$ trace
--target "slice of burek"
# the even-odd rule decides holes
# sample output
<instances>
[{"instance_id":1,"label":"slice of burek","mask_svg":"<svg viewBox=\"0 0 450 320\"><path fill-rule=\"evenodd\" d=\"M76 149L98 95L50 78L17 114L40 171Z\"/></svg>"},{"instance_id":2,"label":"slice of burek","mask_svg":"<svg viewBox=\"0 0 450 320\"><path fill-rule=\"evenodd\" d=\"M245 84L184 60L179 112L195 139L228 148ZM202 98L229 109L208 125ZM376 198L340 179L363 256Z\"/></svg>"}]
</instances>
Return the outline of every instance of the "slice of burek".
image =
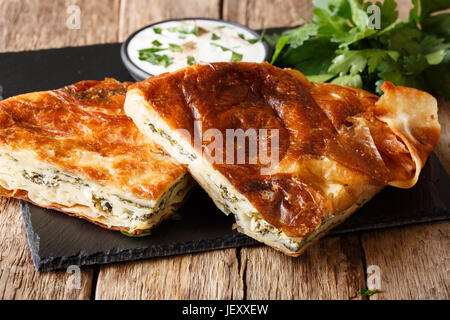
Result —
<instances>
[{"instance_id":1,"label":"slice of burek","mask_svg":"<svg viewBox=\"0 0 450 320\"><path fill-rule=\"evenodd\" d=\"M84 81L56 90L24 94L0 101L0 195L26 200L43 207L54 209L86 219L103 227L137 234L148 231L172 213L183 201L194 183L187 170L164 153L159 147L142 135L123 110L126 91L130 83L121 83L111 78L103 81Z\"/></svg>"},{"instance_id":2,"label":"slice of burek","mask_svg":"<svg viewBox=\"0 0 450 320\"><path fill-rule=\"evenodd\" d=\"M277 68L266 63L213 63L197 65L148 79L129 87L125 104L125 111L144 134L160 145L176 160L187 165L189 171L222 211L235 214L238 230L289 255L297 256L329 230L342 222L387 185L406 188L414 185L428 156L437 143L440 134L436 100L427 93L410 88L396 87L387 81L382 87L385 93L381 98L359 89L309 81L298 71ZM269 159L278 159L273 163L267 162L267 156L250 152L250 133L244 145L236 143L228 148L227 132L232 129L247 132L264 129L271 133L265 137L257 136L258 143L262 141L267 145ZM237 161L238 153L245 151L245 161Z\"/></svg>"}]
</instances>

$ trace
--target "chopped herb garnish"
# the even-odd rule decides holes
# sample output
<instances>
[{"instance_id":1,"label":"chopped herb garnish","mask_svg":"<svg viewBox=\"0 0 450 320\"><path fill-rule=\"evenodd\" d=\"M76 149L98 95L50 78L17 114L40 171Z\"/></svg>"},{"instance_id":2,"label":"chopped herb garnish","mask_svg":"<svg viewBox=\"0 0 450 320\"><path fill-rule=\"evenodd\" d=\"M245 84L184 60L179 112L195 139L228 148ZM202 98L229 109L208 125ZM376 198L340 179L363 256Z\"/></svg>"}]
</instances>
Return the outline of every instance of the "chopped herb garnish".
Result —
<instances>
[{"instance_id":1,"label":"chopped herb garnish","mask_svg":"<svg viewBox=\"0 0 450 320\"><path fill-rule=\"evenodd\" d=\"M162 30L161 28L156 27L154 28L153 29L154 33L157 34L161 34Z\"/></svg>"},{"instance_id":2,"label":"chopped herb garnish","mask_svg":"<svg viewBox=\"0 0 450 320\"><path fill-rule=\"evenodd\" d=\"M120 232L124 235L128 237L138 238L143 237L150 236L151 234L151 232L149 232L138 234L131 234L127 232L121 230Z\"/></svg>"},{"instance_id":3,"label":"chopped herb garnish","mask_svg":"<svg viewBox=\"0 0 450 320\"><path fill-rule=\"evenodd\" d=\"M183 218L180 213L177 212L177 211L173 211L175 212L170 216L169 215L169 219L177 221L182 220Z\"/></svg>"},{"instance_id":4,"label":"chopped herb garnish","mask_svg":"<svg viewBox=\"0 0 450 320\"><path fill-rule=\"evenodd\" d=\"M187 38L186 36L181 35L179 36L178 37L178 38L183 40Z\"/></svg>"},{"instance_id":5,"label":"chopped herb garnish","mask_svg":"<svg viewBox=\"0 0 450 320\"><path fill-rule=\"evenodd\" d=\"M173 52L181 52L182 50L181 46L177 44L169 43L169 50Z\"/></svg>"},{"instance_id":6,"label":"chopped herb garnish","mask_svg":"<svg viewBox=\"0 0 450 320\"><path fill-rule=\"evenodd\" d=\"M144 53L152 53L162 51L167 49L163 48L144 48L146 49L141 49L139 50L139 54Z\"/></svg>"},{"instance_id":7,"label":"chopped herb garnish","mask_svg":"<svg viewBox=\"0 0 450 320\"><path fill-rule=\"evenodd\" d=\"M377 289L371 290L364 288L360 288L360 294L365 297L367 297L371 296L376 293L379 293L379 290Z\"/></svg>"},{"instance_id":8,"label":"chopped herb garnish","mask_svg":"<svg viewBox=\"0 0 450 320\"><path fill-rule=\"evenodd\" d=\"M229 61L234 62L238 62L242 61L243 55L234 51L234 50L228 48L218 44L214 43L209 43L212 45L221 48L222 51L231 51L232 53L231 60Z\"/></svg>"},{"instance_id":9,"label":"chopped herb garnish","mask_svg":"<svg viewBox=\"0 0 450 320\"><path fill-rule=\"evenodd\" d=\"M239 33L238 36L242 39L250 43L250 44L254 44L260 42L264 38L265 34L265 29L264 29L261 34L259 38L250 39L246 39L244 34L243 33Z\"/></svg>"},{"instance_id":10,"label":"chopped herb garnish","mask_svg":"<svg viewBox=\"0 0 450 320\"><path fill-rule=\"evenodd\" d=\"M193 34L196 36L200 35L199 34L199 29L197 25L195 25L193 29L189 30L185 25L181 25L183 26L173 27L167 28L168 31L173 32L177 32L183 34Z\"/></svg>"},{"instance_id":11,"label":"chopped herb garnish","mask_svg":"<svg viewBox=\"0 0 450 320\"><path fill-rule=\"evenodd\" d=\"M221 26L218 26L217 29L222 29L228 27L224 25Z\"/></svg>"},{"instance_id":12,"label":"chopped herb garnish","mask_svg":"<svg viewBox=\"0 0 450 320\"><path fill-rule=\"evenodd\" d=\"M221 37L214 33L212 33L211 40L220 40L221 38Z\"/></svg>"},{"instance_id":13,"label":"chopped herb garnish","mask_svg":"<svg viewBox=\"0 0 450 320\"><path fill-rule=\"evenodd\" d=\"M173 58L170 57L166 55L160 55L155 52L159 51L164 50L166 49L152 48L147 48L149 49L145 49L139 50L139 59L145 61L146 61L154 65L158 65L163 66L166 68L173 63ZM153 50L155 49L160 49L158 50Z\"/></svg>"},{"instance_id":14,"label":"chopped herb garnish","mask_svg":"<svg viewBox=\"0 0 450 320\"><path fill-rule=\"evenodd\" d=\"M155 40L151 43L155 46L158 47L162 45L162 43L157 40Z\"/></svg>"},{"instance_id":15,"label":"chopped herb garnish","mask_svg":"<svg viewBox=\"0 0 450 320\"><path fill-rule=\"evenodd\" d=\"M232 50L228 48L218 44L214 43L209 43L213 46L214 46L218 47L222 49L222 51L232 51Z\"/></svg>"},{"instance_id":16,"label":"chopped herb garnish","mask_svg":"<svg viewBox=\"0 0 450 320\"><path fill-rule=\"evenodd\" d=\"M191 33L197 36L199 35L199 29L197 25L195 25L195 26Z\"/></svg>"},{"instance_id":17,"label":"chopped herb garnish","mask_svg":"<svg viewBox=\"0 0 450 320\"><path fill-rule=\"evenodd\" d=\"M187 64L191 66L192 65L196 63L196 61L194 57L192 56L188 56L187 59Z\"/></svg>"},{"instance_id":18,"label":"chopped herb garnish","mask_svg":"<svg viewBox=\"0 0 450 320\"><path fill-rule=\"evenodd\" d=\"M235 52L236 51L232 51L231 62L238 62L242 61L243 55Z\"/></svg>"}]
</instances>

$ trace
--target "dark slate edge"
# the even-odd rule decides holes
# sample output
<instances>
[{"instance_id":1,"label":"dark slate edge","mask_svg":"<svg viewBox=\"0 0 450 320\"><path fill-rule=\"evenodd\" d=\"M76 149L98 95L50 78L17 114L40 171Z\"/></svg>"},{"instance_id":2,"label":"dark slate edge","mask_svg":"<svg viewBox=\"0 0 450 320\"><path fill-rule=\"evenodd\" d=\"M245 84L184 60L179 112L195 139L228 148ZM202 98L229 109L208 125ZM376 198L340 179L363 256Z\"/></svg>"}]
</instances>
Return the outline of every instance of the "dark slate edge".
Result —
<instances>
[{"instance_id":1,"label":"dark slate edge","mask_svg":"<svg viewBox=\"0 0 450 320\"><path fill-rule=\"evenodd\" d=\"M235 234L224 237L181 243L175 243L168 245L154 245L151 247L145 247L133 249L119 250L108 250L102 251L89 255L81 250L78 255L59 257L53 257L39 258L39 237L33 230L29 206L28 202L20 199L20 206L34 265L37 271L47 271L59 269L64 269L71 265L83 266L116 262L130 261L130 257L134 260L140 260L148 258L169 256L192 253L254 245L259 243L255 240L243 234Z\"/></svg>"},{"instance_id":2,"label":"dark slate edge","mask_svg":"<svg viewBox=\"0 0 450 320\"><path fill-rule=\"evenodd\" d=\"M129 261L131 256L133 261L157 257L163 257L184 254L203 252L214 250L258 245L262 245L259 242L243 234L234 234L229 236L211 239L181 243L175 243L163 246L157 245L150 247L146 247L116 251L108 250L89 255L81 251L78 255L61 257L48 257L41 259L38 254L39 250L39 237L34 233L31 223L29 206L26 201L20 200L20 205L34 264L36 271L48 271L60 269L64 269L71 265L86 266L90 265ZM421 219L416 219L398 222L394 219L391 221L369 226L347 228L342 230L334 229L329 232L326 236L340 235L354 232L369 231L410 225L415 224L448 220L447 210L434 210L440 213L432 218L425 216Z\"/></svg>"},{"instance_id":3,"label":"dark slate edge","mask_svg":"<svg viewBox=\"0 0 450 320\"><path fill-rule=\"evenodd\" d=\"M40 238L36 232L35 234L32 224L31 219L31 215L28 204L25 200L20 200L20 209L22 213L23 220L27 236L28 243L30 248L32 259L36 270L40 270L41 260L39 254L39 248Z\"/></svg>"},{"instance_id":4,"label":"dark slate edge","mask_svg":"<svg viewBox=\"0 0 450 320\"><path fill-rule=\"evenodd\" d=\"M166 246L155 246L144 248L124 250L119 252L107 251L100 252L89 256L81 251L78 255L67 257L50 257L40 260L35 266L36 271L51 271L61 269L66 269L69 265L85 266L118 262L123 262L141 260L149 258L165 257L170 256L193 253L204 252L221 249L233 248L245 246L257 245L258 242L244 235L236 235L238 236L220 238L195 242L189 242L181 244L174 244Z\"/></svg>"}]
</instances>

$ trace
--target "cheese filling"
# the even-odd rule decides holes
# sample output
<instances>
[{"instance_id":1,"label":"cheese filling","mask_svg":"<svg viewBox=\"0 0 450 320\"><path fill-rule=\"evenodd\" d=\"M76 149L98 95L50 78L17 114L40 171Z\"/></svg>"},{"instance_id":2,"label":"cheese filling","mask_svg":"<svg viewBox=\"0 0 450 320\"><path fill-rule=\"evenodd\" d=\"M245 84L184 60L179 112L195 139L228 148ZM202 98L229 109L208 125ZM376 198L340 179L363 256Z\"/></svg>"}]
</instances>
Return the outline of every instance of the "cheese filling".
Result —
<instances>
[{"instance_id":1,"label":"cheese filling","mask_svg":"<svg viewBox=\"0 0 450 320\"><path fill-rule=\"evenodd\" d=\"M75 206L83 206L91 209L82 211L94 219L101 218L101 222L109 226L129 227L130 232L139 229L148 229L159 222L161 217L173 209L174 205L182 201L189 190L192 183L188 175L183 176L156 199L150 200L137 199L123 194L119 191L62 171L56 168L34 159L29 152L8 152L0 151L0 186L9 190L19 189L27 191L29 199L40 206L51 206L57 204L69 209Z\"/></svg>"},{"instance_id":2,"label":"cheese filling","mask_svg":"<svg viewBox=\"0 0 450 320\"><path fill-rule=\"evenodd\" d=\"M231 212L235 213L236 222L243 232L248 234L249 231L259 234L261 238L266 238L270 237L273 241L279 242L279 246L283 246L292 252L296 252L301 248L302 238L289 237L283 231L264 220L257 211L246 198L242 197L231 185L226 185L217 181L224 181L220 174L211 169L209 165L203 163L204 159L194 153L189 152L183 147L184 141L181 139L174 139L167 131L156 128L152 122L147 119L144 123L145 127L144 131L156 141L158 141L167 149L172 148L177 151L178 156L174 157L179 161L189 165L191 172L196 173L197 180L203 186L205 190L215 190L217 195L212 196L213 201L224 213L228 214ZM169 146L164 142L168 142ZM256 238L254 234L251 235Z\"/></svg>"}]
</instances>

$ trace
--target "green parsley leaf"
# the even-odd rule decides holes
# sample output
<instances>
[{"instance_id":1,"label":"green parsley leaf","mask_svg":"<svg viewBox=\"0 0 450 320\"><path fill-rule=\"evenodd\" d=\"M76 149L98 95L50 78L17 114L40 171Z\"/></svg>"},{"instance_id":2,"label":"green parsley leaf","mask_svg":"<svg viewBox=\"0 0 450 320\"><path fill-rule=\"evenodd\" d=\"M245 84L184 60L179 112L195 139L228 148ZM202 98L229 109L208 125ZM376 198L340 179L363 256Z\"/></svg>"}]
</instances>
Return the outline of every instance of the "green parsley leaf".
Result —
<instances>
[{"instance_id":1,"label":"green parsley leaf","mask_svg":"<svg viewBox=\"0 0 450 320\"><path fill-rule=\"evenodd\" d=\"M439 50L425 55L425 59L426 59L429 65L437 65L441 63L443 61L447 54L447 50L443 49L441 49Z\"/></svg>"},{"instance_id":2,"label":"green parsley leaf","mask_svg":"<svg viewBox=\"0 0 450 320\"><path fill-rule=\"evenodd\" d=\"M281 34L275 34L277 33L272 34L268 34L266 33L263 38L271 47L275 47L281 36Z\"/></svg>"},{"instance_id":3,"label":"green parsley leaf","mask_svg":"<svg viewBox=\"0 0 450 320\"><path fill-rule=\"evenodd\" d=\"M340 42L339 39L346 37L351 28L350 27L347 22L348 20L342 17L338 16L334 16L330 15L327 11L320 8L316 8L312 10L313 14L313 24L317 26L317 32L320 37L325 37L330 38L331 41L336 42Z\"/></svg>"},{"instance_id":4,"label":"green parsley leaf","mask_svg":"<svg viewBox=\"0 0 450 320\"><path fill-rule=\"evenodd\" d=\"M197 25L196 25L191 29L190 30L184 25L179 25L181 26L167 28L167 30L171 32L175 32L183 34L192 34L196 36L200 35L199 34L199 29Z\"/></svg>"},{"instance_id":5,"label":"green parsley leaf","mask_svg":"<svg viewBox=\"0 0 450 320\"><path fill-rule=\"evenodd\" d=\"M409 22L415 24L415 25L419 24L420 20L419 9L419 0L411 0L412 4L413 2L413 7L410 11L409 16Z\"/></svg>"},{"instance_id":6,"label":"green parsley leaf","mask_svg":"<svg viewBox=\"0 0 450 320\"><path fill-rule=\"evenodd\" d=\"M234 51L232 51L231 62L238 62L242 61L243 55L238 53Z\"/></svg>"},{"instance_id":7,"label":"green parsley leaf","mask_svg":"<svg viewBox=\"0 0 450 320\"><path fill-rule=\"evenodd\" d=\"M221 37L214 33L212 33L211 40L220 40L221 38Z\"/></svg>"},{"instance_id":8,"label":"green parsley leaf","mask_svg":"<svg viewBox=\"0 0 450 320\"><path fill-rule=\"evenodd\" d=\"M261 34L259 38L247 39L246 39L244 34L243 33L239 33L238 36L245 41L249 42L250 44L254 44L260 42L264 39L266 31L265 29L264 29Z\"/></svg>"},{"instance_id":9,"label":"green parsley leaf","mask_svg":"<svg viewBox=\"0 0 450 320\"><path fill-rule=\"evenodd\" d=\"M382 2L377 1L376 5L380 8L381 28L383 29L387 27L396 22L396 21L398 17L397 4L395 0L384 0L383 4Z\"/></svg>"},{"instance_id":10,"label":"green parsley leaf","mask_svg":"<svg viewBox=\"0 0 450 320\"><path fill-rule=\"evenodd\" d=\"M131 234L127 232L121 230L120 232L124 235L128 237L137 238L139 238L149 236L151 235L151 232L150 231L145 233L137 234Z\"/></svg>"},{"instance_id":11,"label":"green parsley leaf","mask_svg":"<svg viewBox=\"0 0 450 320\"><path fill-rule=\"evenodd\" d=\"M281 37L280 37L276 45L274 53L271 60L271 64L274 64L280 54L284 48L288 43L290 39L290 37L287 37L283 36Z\"/></svg>"},{"instance_id":12,"label":"green parsley leaf","mask_svg":"<svg viewBox=\"0 0 450 320\"><path fill-rule=\"evenodd\" d=\"M450 13L435 13L450 8L450 0L412 0L413 4L408 21L399 19L396 0L371 1L367 0L313 0L314 5L312 22L282 33L265 35L264 39L273 47L272 63L278 66L294 68L302 72L313 81L323 81L355 86L380 94L380 86L383 81L390 81L397 85L413 87L450 96L450 43ZM372 12L366 11L373 3L380 8L381 30L369 28L368 23L372 21Z\"/></svg>"},{"instance_id":13,"label":"green parsley leaf","mask_svg":"<svg viewBox=\"0 0 450 320\"><path fill-rule=\"evenodd\" d=\"M353 75L361 73L365 70L366 66L369 66L368 71L370 73L374 72L383 59L388 56L394 60L397 60L399 55L397 52L378 49L364 49L366 50L342 51L337 51L341 53L334 58L330 67L328 71L335 74L345 74L349 72Z\"/></svg>"},{"instance_id":14,"label":"green parsley leaf","mask_svg":"<svg viewBox=\"0 0 450 320\"><path fill-rule=\"evenodd\" d=\"M363 1L354 0L350 0L349 3L351 10L351 21L356 28L362 31L366 30L368 28L369 20L369 19L366 8L363 5Z\"/></svg>"},{"instance_id":15,"label":"green parsley leaf","mask_svg":"<svg viewBox=\"0 0 450 320\"><path fill-rule=\"evenodd\" d=\"M181 52L182 50L181 46L177 44L169 43L169 50L173 52Z\"/></svg>"},{"instance_id":16,"label":"green parsley leaf","mask_svg":"<svg viewBox=\"0 0 450 320\"><path fill-rule=\"evenodd\" d=\"M337 15L349 20L351 19L351 9L349 4L347 0L313 0L313 4L317 7L322 9L329 13L329 14L333 16Z\"/></svg>"},{"instance_id":17,"label":"green parsley leaf","mask_svg":"<svg viewBox=\"0 0 450 320\"><path fill-rule=\"evenodd\" d=\"M192 64L193 66L196 62L195 57L191 56L188 56L187 59L187 64L191 66Z\"/></svg>"},{"instance_id":18,"label":"green parsley leaf","mask_svg":"<svg viewBox=\"0 0 450 320\"><path fill-rule=\"evenodd\" d=\"M380 290L374 289L375 290L371 290L364 288L360 288L360 294L365 297L368 297L373 295L380 292L378 291Z\"/></svg>"},{"instance_id":19,"label":"green parsley leaf","mask_svg":"<svg viewBox=\"0 0 450 320\"><path fill-rule=\"evenodd\" d=\"M152 43L154 46L159 47L163 44L157 40L154 40Z\"/></svg>"},{"instance_id":20,"label":"green parsley leaf","mask_svg":"<svg viewBox=\"0 0 450 320\"><path fill-rule=\"evenodd\" d=\"M338 77L332 80L331 83L341 85L351 86L359 88L362 88L362 79L360 75L358 74L354 75L346 75Z\"/></svg>"},{"instance_id":21,"label":"green parsley leaf","mask_svg":"<svg viewBox=\"0 0 450 320\"><path fill-rule=\"evenodd\" d=\"M317 35L318 30L318 26L314 24L307 24L300 27L293 29L285 31L282 35L285 37L290 37L288 44L293 48L300 46L307 40L311 37Z\"/></svg>"},{"instance_id":22,"label":"green parsley leaf","mask_svg":"<svg viewBox=\"0 0 450 320\"><path fill-rule=\"evenodd\" d=\"M367 64L367 59L364 53L359 51L345 51L340 54L333 59L332 64L328 70L330 73L343 75L348 73L349 71L351 75L358 74L364 70Z\"/></svg>"},{"instance_id":23,"label":"green parsley leaf","mask_svg":"<svg viewBox=\"0 0 450 320\"><path fill-rule=\"evenodd\" d=\"M170 57L166 55L160 55L155 52L157 52L166 49L154 48L147 48L149 49L145 49L139 50L139 59L143 61L146 61L154 65L158 65L163 66L166 68L173 63L173 58ZM157 49L159 50L154 50Z\"/></svg>"},{"instance_id":24,"label":"green parsley leaf","mask_svg":"<svg viewBox=\"0 0 450 320\"><path fill-rule=\"evenodd\" d=\"M157 27L153 27L155 28L152 28L155 34L161 34L162 32L162 28Z\"/></svg>"},{"instance_id":25,"label":"green parsley leaf","mask_svg":"<svg viewBox=\"0 0 450 320\"><path fill-rule=\"evenodd\" d=\"M306 75L312 75L329 74L328 70L334 57L334 54L337 48L336 44L331 42L324 38L313 38L306 41L300 46L294 49L290 48L283 54L279 57L278 65L287 66L298 70L302 72Z\"/></svg>"},{"instance_id":26,"label":"green parsley leaf","mask_svg":"<svg viewBox=\"0 0 450 320\"><path fill-rule=\"evenodd\" d=\"M144 49L140 49L138 52L140 53L138 54L151 53L162 51L167 49L164 48L146 48Z\"/></svg>"},{"instance_id":27,"label":"green parsley leaf","mask_svg":"<svg viewBox=\"0 0 450 320\"><path fill-rule=\"evenodd\" d=\"M325 82L335 77L335 75L331 74L320 74L318 75L312 75L306 76L309 81L318 82Z\"/></svg>"},{"instance_id":28,"label":"green parsley leaf","mask_svg":"<svg viewBox=\"0 0 450 320\"><path fill-rule=\"evenodd\" d=\"M228 48L216 43L210 43L210 45L215 46L221 48L222 51L230 51L232 50Z\"/></svg>"},{"instance_id":29,"label":"green parsley leaf","mask_svg":"<svg viewBox=\"0 0 450 320\"><path fill-rule=\"evenodd\" d=\"M231 60L229 61L234 62L238 62L242 61L243 55L234 51L234 50L228 48L223 46L216 43L209 43L213 46L215 46L219 48L223 51L231 51L232 53Z\"/></svg>"}]
</instances>

